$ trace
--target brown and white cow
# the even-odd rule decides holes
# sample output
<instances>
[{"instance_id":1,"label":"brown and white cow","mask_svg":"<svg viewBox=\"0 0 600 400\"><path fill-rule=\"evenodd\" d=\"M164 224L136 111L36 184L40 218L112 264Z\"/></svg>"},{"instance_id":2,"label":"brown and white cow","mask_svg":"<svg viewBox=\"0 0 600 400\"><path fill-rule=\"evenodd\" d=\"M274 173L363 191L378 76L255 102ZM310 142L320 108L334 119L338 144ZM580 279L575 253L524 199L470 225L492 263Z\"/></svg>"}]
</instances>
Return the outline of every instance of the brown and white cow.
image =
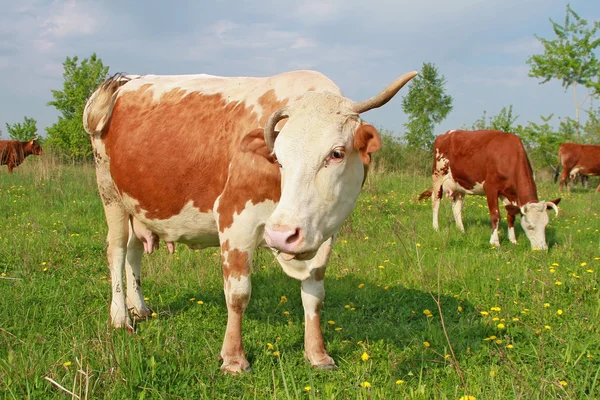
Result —
<instances>
[{"instance_id":1,"label":"brown and white cow","mask_svg":"<svg viewBox=\"0 0 600 400\"><path fill-rule=\"evenodd\" d=\"M584 176L595 176L600 175L600 146L587 144L565 143L560 145L558 153L559 163L557 166L555 176L555 184L560 174L559 190L562 192L564 183L566 183L568 192L571 192L571 186L570 181L580 174L582 178L582 185ZM596 192L600 191L600 185L596 188ZM562 173L559 172L562 165Z\"/></svg>"},{"instance_id":2,"label":"brown and white cow","mask_svg":"<svg viewBox=\"0 0 600 400\"><path fill-rule=\"evenodd\" d=\"M235 77L230 78L204 75L168 76L116 76L106 81L89 99L83 115L85 129L91 135L99 190L104 206L108 227L108 259L112 283L111 319L114 327L131 327L129 310L142 317L150 314L142 293L140 277L140 262L144 250L151 252L160 240L165 240L172 251L174 242L184 243L194 248L221 246L225 295L228 312L228 321L221 353L223 371L234 373L249 368L241 338L242 316L251 295L250 270L254 249L264 245L274 250L277 260L288 275L301 281L301 296L305 313L305 355L313 366L328 368L336 365L324 347L319 314L325 293L323 281L327 262L336 232L354 207L373 153L380 148L380 138L377 130L360 119L359 114L385 104L417 73L413 71L400 77L374 98L357 103L347 99L330 79L315 71L296 71L265 78ZM122 276L124 266L127 285L126 293Z\"/></svg>"},{"instance_id":3,"label":"brown and white cow","mask_svg":"<svg viewBox=\"0 0 600 400\"><path fill-rule=\"evenodd\" d=\"M7 165L9 173L12 173L13 169L17 167L30 155L43 155L43 150L35 137L29 141L22 142L15 140L0 140L0 165Z\"/></svg>"},{"instance_id":4,"label":"brown and white cow","mask_svg":"<svg viewBox=\"0 0 600 400\"><path fill-rule=\"evenodd\" d=\"M514 227L515 215L520 215L523 229L530 242L533 249L546 249L545 228L549 220L546 210L552 208L557 215L560 198L549 202L538 200L536 187L531 166L519 136L504 132L487 130L475 131L452 130L437 137L434 143L434 158L432 175L433 189L422 194L420 198L432 195L433 223L434 230L438 230L438 214L440 202L444 191L448 197L452 197L452 211L457 226L463 233L462 212L464 194L481 195L486 196L491 218L492 232L490 243L496 247L500 246L498 231L500 217L498 199L503 201L508 214L508 237L513 244L517 243Z\"/></svg>"}]
</instances>

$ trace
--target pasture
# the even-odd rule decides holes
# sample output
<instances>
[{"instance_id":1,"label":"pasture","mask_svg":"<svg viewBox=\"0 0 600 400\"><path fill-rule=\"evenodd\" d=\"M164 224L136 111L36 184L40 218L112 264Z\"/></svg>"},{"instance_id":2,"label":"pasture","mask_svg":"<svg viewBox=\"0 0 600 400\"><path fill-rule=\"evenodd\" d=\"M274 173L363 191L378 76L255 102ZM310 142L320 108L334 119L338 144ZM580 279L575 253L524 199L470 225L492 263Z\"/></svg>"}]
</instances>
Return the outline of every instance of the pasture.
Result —
<instances>
[{"instance_id":1,"label":"pasture","mask_svg":"<svg viewBox=\"0 0 600 400\"><path fill-rule=\"evenodd\" d=\"M218 357L227 319L218 249L195 251L178 244L175 255L169 255L163 242L158 253L144 256L142 279L147 302L155 313L150 320L136 322L136 334L113 330L109 325L110 286L105 253L106 224L92 166L64 166L47 157L29 160L11 175L0 169L0 392L5 399L99 398L122 399L186 399L191 398L364 399L371 398L458 399L468 395L480 399L544 399L555 398L592 399L600 397L600 297L598 293L600 262L600 196L578 187L572 194L563 194L558 219L552 212L547 230L548 252L532 251L517 219L518 247L509 243L502 209L501 248L491 248L488 210L483 197L466 197L464 213L465 235L461 235L453 224L449 199L442 200L439 233L432 230L430 201L416 202L417 195L431 185L429 177L380 173L369 176L355 210L340 231L324 282L327 293L322 316L326 347L338 366L334 371L313 370L303 359L303 316L299 282L285 276L268 251L260 250L254 259L252 299L244 317L243 340L253 372L231 377L221 374ZM538 182L539 199L549 200L559 197L557 185Z\"/></svg>"}]
</instances>

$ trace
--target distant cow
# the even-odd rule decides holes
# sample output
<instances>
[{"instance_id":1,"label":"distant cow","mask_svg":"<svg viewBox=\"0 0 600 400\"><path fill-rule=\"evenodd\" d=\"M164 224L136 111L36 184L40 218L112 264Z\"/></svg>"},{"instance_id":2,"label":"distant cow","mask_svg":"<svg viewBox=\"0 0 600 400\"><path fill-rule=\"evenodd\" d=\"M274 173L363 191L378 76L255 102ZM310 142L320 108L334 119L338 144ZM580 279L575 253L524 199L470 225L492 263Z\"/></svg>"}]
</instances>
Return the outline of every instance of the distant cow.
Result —
<instances>
[{"instance_id":1,"label":"distant cow","mask_svg":"<svg viewBox=\"0 0 600 400\"><path fill-rule=\"evenodd\" d=\"M582 176L593 176L600 175L600 146L587 144L565 143L560 145L558 153L559 163L556 168L555 178L554 181L556 182L560 174L559 190L562 192L564 183L566 183L568 192L571 192L571 186L570 181L579 174ZM596 192L600 191L600 185L596 188ZM562 173L559 172L562 166Z\"/></svg>"},{"instance_id":2,"label":"distant cow","mask_svg":"<svg viewBox=\"0 0 600 400\"><path fill-rule=\"evenodd\" d=\"M35 138L29 141L23 142L12 140L0 140L0 165L7 165L9 173L12 173L13 169L22 164L25 158L30 155L43 155L43 150L38 142Z\"/></svg>"},{"instance_id":3,"label":"distant cow","mask_svg":"<svg viewBox=\"0 0 600 400\"><path fill-rule=\"evenodd\" d=\"M380 137L376 129L360 120L359 114L383 105L393 97L417 72L406 73L378 95L361 103L348 100L330 79L315 71L296 71L265 78L236 77L232 78L203 75L166 76L116 76L106 81L90 98L83 113L84 127L91 136L98 184L108 225L108 259L112 283L111 320L114 327L130 327L129 310L143 317L150 314L142 293L139 264L144 250L150 252L156 248L159 240L164 240L172 252L174 242L182 242L196 249L220 245L228 319L221 353L223 371L234 373L249 368L242 341L242 317L251 295L250 272L255 247L271 247L286 274L301 281L301 295L305 316L305 355L312 365L327 368L336 365L324 347L319 312L325 295L324 282L325 268L337 230L354 208L373 153L380 148ZM123 267L126 275L127 292L123 282Z\"/></svg>"},{"instance_id":4,"label":"distant cow","mask_svg":"<svg viewBox=\"0 0 600 400\"><path fill-rule=\"evenodd\" d=\"M498 202L499 197L504 203L508 214L508 236L512 243L517 244L514 228L515 215L521 215L521 223L525 233L534 249L546 249L545 228L549 220L546 210L552 208L558 214L557 205L561 198L548 202L538 200L536 186L533 176L532 169L521 141L518 136L500 131L466 131L460 130L448 132L437 137L434 143L434 158L432 175L433 189L423 192L419 198L432 196L433 228L438 231L438 211L443 192L453 199L452 210L457 227L463 232L462 211L464 194L486 195L491 218L492 232L490 243L495 246L500 246L498 231L500 216Z\"/></svg>"}]
</instances>

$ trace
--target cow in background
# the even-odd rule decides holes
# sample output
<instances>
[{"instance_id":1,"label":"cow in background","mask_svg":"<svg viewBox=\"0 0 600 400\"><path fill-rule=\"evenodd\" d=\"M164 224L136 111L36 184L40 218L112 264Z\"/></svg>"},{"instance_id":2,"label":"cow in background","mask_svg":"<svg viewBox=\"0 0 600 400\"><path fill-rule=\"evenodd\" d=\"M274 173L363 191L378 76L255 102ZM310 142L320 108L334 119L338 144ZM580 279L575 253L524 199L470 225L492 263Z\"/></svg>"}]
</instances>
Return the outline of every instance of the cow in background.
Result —
<instances>
[{"instance_id":1,"label":"cow in background","mask_svg":"<svg viewBox=\"0 0 600 400\"><path fill-rule=\"evenodd\" d=\"M554 182L556 183L560 174L559 190L562 192L564 183L566 183L568 192L571 192L571 181L579 174L582 176L593 176L600 175L600 146L588 144L565 143L560 145L558 153L559 163L556 168ZM600 185L596 188L596 192L600 191ZM559 171L562 166L562 173Z\"/></svg>"},{"instance_id":2,"label":"cow in background","mask_svg":"<svg viewBox=\"0 0 600 400\"><path fill-rule=\"evenodd\" d=\"M402 75L374 98L359 102L348 100L330 79L315 71L294 71L270 77L262 78L198 75L162 76L116 76L106 81L88 100L83 117L85 130L90 134L96 166L97 181L108 225L107 252L112 288L110 311L112 326L131 327L130 311L143 317L150 314L142 293L140 267L143 252L155 250L159 240L164 240L172 251L174 242L180 242L197 249L220 246L228 319L221 351L222 369L233 374L249 368L242 341L242 317L251 296L250 271L255 247L271 247L285 273L301 281L301 295L305 317L305 355L312 365L321 368L332 368L335 364L324 347L319 314L325 296L324 281L325 269L336 232L355 206L372 154L380 148L380 136L374 127L363 122L358 115L388 102L417 72ZM123 281L123 269L126 276L126 288Z\"/></svg>"},{"instance_id":3,"label":"cow in background","mask_svg":"<svg viewBox=\"0 0 600 400\"><path fill-rule=\"evenodd\" d=\"M515 215L521 215L521 222L524 232L530 241L532 249L547 249L545 230L549 220L546 209L554 209L557 215L560 198L549 202L538 200L536 187L531 166L520 138L512 134L493 130L471 131L458 130L448 132L437 137L434 143L434 155L432 176L433 188L422 193L419 199L432 196L433 228L438 231L438 210L443 193L452 198L452 210L457 227L463 232L462 214L463 200L465 194L486 196L491 219L492 231L490 243L496 247L500 246L498 231L500 216L498 199L502 199L508 214L508 237L513 244L517 243L514 227Z\"/></svg>"},{"instance_id":4,"label":"cow in background","mask_svg":"<svg viewBox=\"0 0 600 400\"><path fill-rule=\"evenodd\" d=\"M35 137L29 141L23 142L15 140L0 140L0 165L7 165L9 173L12 173L13 169L22 164L26 157L30 155L43 155L43 150Z\"/></svg>"}]
</instances>

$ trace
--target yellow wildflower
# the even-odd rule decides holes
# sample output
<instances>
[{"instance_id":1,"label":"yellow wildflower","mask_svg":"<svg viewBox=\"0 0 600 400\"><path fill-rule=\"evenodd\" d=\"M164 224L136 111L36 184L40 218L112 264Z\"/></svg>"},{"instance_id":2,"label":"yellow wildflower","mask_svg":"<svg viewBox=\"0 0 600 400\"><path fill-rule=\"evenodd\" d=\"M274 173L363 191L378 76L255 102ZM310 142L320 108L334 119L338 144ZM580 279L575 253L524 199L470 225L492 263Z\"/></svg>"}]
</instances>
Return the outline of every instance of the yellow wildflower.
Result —
<instances>
[{"instance_id":1,"label":"yellow wildflower","mask_svg":"<svg viewBox=\"0 0 600 400\"><path fill-rule=\"evenodd\" d=\"M560 381L560 385L565 386L569 385L568 384L566 381L562 380Z\"/></svg>"},{"instance_id":2,"label":"yellow wildflower","mask_svg":"<svg viewBox=\"0 0 600 400\"><path fill-rule=\"evenodd\" d=\"M272 353L274 357L278 357L280 356L280 352L279 351L275 351Z\"/></svg>"},{"instance_id":3,"label":"yellow wildflower","mask_svg":"<svg viewBox=\"0 0 600 400\"><path fill-rule=\"evenodd\" d=\"M432 345L428 342L427 341L423 342L424 347L428 348Z\"/></svg>"},{"instance_id":4,"label":"yellow wildflower","mask_svg":"<svg viewBox=\"0 0 600 400\"><path fill-rule=\"evenodd\" d=\"M365 286L364 283L360 283L358 286L359 289L364 287Z\"/></svg>"},{"instance_id":5,"label":"yellow wildflower","mask_svg":"<svg viewBox=\"0 0 600 400\"><path fill-rule=\"evenodd\" d=\"M399 385L406 383L404 382L406 381L400 379L396 381L396 384Z\"/></svg>"},{"instance_id":6,"label":"yellow wildflower","mask_svg":"<svg viewBox=\"0 0 600 400\"><path fill-rule=\"evenodd\" d=\"M288 301L287 297L284 295L280 297L280 303L283 304L287 303Z\"/></svg>"},{"instance_id":7,"label":"yellow wildflower","mask_svg":"<svg viewBox=\"0 0 600 400\"><path fill-rule=\"evenodd\" d=\"M557 309L557 314L560 315L564 314L563 313L563 312L560 308L558 311Z\"/></svg>"},{"instance_id":8,"label":"yellow wildflower","mask_svg":"<svg viewBox=\"0 0 600 400\"><path fill-rule=\"evenodd\" d=\"M367 361L371 358L370 357L366 352L363 352L362 356L361 354L361 360L363 361Z\"/></svg>"},{"instance_id":9,"label":"yellow wildflower","mask_svg":"<svg viewBox=\"0 0 600 400\"><path fill-rule=\"evenodd\" d=\"M69 367L72 363L69 361L67 361L62 364L66 367Z\"/></svg>"},{"instance_id":10,"label":"yellow wildflower","mask_svg":"<svg viewBox=\"0 0 600 400\"><path fill-rule=\"evenodd\" d=\"M335 321L331 320L330 321L329 319L328 324L333 325L335 324Z\"/></svg>"},{"instance_id":11,"label":"yellow wildflower","mask_svg":"<svg viewBox=\"0 0 600 400\"><path fill-rule=\"evenodd\" d=\"M364 388L370 388L371 386L370 382L366 381L364 382L360 385Z\"/></svg>"},{"instance_id":12,"label":"yellow wildflower","mask_svg":"<svg viewBox=\"0 0 600 400\"><path fill-rule=\"evenodd\" d=\"M499 323L497 326L497 328L503 330L501 329L505 329L505 325L503 323Z\"/></svg>"},{"instance_id":13,"label":"yellow wildflower","mask_svg":"<svg viewBox=\"0 0 600 400\"><path fill-rule=\"evenodd\" d=\"M267 347L269 350L273 350L274 348L273 344L269 343L267 343Z\"/></svg>"},{"instance_id":14,"label":"yellow wildflower","mask_svg":"<svg viewBox=\"0 0 600 400\"><path fill-rule=\"evenodd\" d=\"M307 386L303 389L307 392L310 392L312 390L311 386Z\"/></svg>"},{"instance_id":15,"label":"yellow wildflower","mask_svg":"<svg viewBox=\"0 0 600 400\"><path fill-rule=\"evenodd\" d=\"M203 301L199 300L198 302L197 300L197 304L202 305L204 304Z\"/></svg>"}]
</instances>

